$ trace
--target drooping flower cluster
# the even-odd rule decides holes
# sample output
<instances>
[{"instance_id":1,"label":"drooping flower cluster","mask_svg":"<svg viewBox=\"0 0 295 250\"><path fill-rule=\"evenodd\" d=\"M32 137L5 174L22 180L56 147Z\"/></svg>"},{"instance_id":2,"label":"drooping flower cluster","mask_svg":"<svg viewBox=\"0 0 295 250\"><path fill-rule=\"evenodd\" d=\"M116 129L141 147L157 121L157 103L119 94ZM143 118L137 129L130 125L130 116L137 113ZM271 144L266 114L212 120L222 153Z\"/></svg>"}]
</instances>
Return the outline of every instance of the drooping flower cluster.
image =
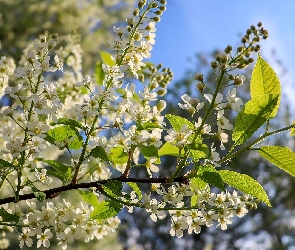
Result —
<instances>
[{"instance_id":1,"label":"drooping flower cluster","mask_svg":"<svg viewBox=\"0 0 295 250\"><path fill-rule=\"evenodd\" d=\"M6 208L12 215L17 214L20 218L22 229L19 235L19 245L21 249L25 245L29 247L33 247L33 237L37 238L37 248L41 247L42 245L47 248L50 246L50 242L52 238L56 239L63 250L67 249L68 244L72 242L75 239L80 239L86 242L95 239L101 239L110 232L114 232L121 221L116 217L98 221L93 219L90 219L91 209L82 203L79 208L75 208L72 204L64 200L61 202L49 202L38 210L36 202L26 202L27 213L22 213L18 206L10 206Z\"/></svg>"}]
</instances>

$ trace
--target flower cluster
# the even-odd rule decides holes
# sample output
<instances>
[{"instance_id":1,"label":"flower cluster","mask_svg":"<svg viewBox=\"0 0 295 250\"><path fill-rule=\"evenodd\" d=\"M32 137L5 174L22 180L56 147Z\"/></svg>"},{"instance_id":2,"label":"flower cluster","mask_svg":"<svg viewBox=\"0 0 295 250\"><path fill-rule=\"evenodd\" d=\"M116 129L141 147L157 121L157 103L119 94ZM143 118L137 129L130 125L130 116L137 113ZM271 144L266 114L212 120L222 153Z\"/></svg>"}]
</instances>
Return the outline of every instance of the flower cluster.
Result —
<instances>
[{"instance_id":1,"label":"flower cluster","mask_svg":"<svg viewBox=\"0 0 295 250\"><path fill-rule=\"evenodd\" d=\"M211 192L209 186L203 189L199 189L191 185L182 184L172 185L167 189L166 189L161 185L154 184L153 190L158 196L158 198L152 198L152 194L144 194L142 204L150 214L150 218L155 222L159 219L164 219L167 213L170 214L172 224L170 232L172 236L183 237L183 230L187 229L189 234L193 232L197 234L201 232L201 226L211 227L214 221L218 222L217 226L220 226L222 230L226 230L228 224L231 224L234 216L241 218L247 213L249 209L256 209L258 201L247 195L240 195L234 190L232 194L228 192L222 192L218 194ZM187 209L188 205L187 203L191 203L190 210ZM162 196L162 200L158 199Z\"/></svg>"},{"instance_id":2,"label":"flower cluster","mask_svg":"<svg viewBox=\"0 0 295 250\"><path fill-rule=\"evenodd\" d=\"M116 217L98 221L90 218L91 208L84 206L82 202L80 207L76 208L70 203L64 200L61 202L49 202L38 210L36 202L26 202L28 213L22 213L17 206L10 206L6 208L11 214L17 214L20 218L22 230L19 235L19 245L21 249L25 245L29 247L33 247L33 241L32 237L36 236L37 242L37 248L41 247L42 245L47 248L50 246L50 240L56 239L63 250L67 249L68 244L72 242L75 239L80 239L86 242L95 238L100 240L110 232L114 232L121 221Z\"/></svg>"}]
</instances>

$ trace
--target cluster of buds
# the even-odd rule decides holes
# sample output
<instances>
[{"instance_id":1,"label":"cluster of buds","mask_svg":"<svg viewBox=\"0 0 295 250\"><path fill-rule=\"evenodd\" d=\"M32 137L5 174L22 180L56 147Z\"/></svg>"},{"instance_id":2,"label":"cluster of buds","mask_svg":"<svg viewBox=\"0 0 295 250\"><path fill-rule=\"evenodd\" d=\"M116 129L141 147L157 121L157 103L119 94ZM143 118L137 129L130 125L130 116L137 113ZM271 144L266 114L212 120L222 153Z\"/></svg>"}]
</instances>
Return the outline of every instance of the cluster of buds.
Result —
<instances>
[{"instance_id":1,"label":"cluster of buds","mask_svg":"<svg viewBox=\"0 0 295 250\"><path fill-rule=\"evenodd\" d=\"M260 39L267 39L268 35L268 31L263 28L261 22L259 22L256 27L253 25L247 30L245 35L241 38L242 45L237 48L235 54L232 53L232 46L228 45L224 50L224 51L216 56L216 60L211 62L211 66L215 71L219 68L223 70L241 69L245 68L255 60L251 56L251 52L258 52L260 49L260 44L256 44L262 40Z\"/></svg>"}]
</instances>

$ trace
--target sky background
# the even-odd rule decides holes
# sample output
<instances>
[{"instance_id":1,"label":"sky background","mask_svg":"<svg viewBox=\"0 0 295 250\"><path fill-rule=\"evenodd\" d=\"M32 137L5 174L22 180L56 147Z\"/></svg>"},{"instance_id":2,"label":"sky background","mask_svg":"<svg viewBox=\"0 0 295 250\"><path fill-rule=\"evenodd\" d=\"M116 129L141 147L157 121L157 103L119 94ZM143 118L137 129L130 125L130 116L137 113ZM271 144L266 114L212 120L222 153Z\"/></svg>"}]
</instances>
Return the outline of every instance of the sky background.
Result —
<instances>
[{"instance_id":1,"label":"sky background","mask_svg":"<svg viewBox=\"0 0 295 250\"><path fill-rule=\"evenodd\" d=\"M252 24L256 25L260 20L263 24L264 28L269 31L269 38L261 43L262 48L261 53L264 58L270 63L280 78L284 95L294 101L295 95L295 0L285 0L281 1L273 0L257 1L251 0L245 1L227 0L229 1L211 0L168 0L167 9L162 16L161 21L157 25L157 32L156 43L153 49L151 61L158 63L162 62L165 67L170 67L175 75L174 80L178 80L184 75L185 69L189 68L189 63L188 58L194 58L195 52L210 52L214 49L223 49L228 45L232 45L234 49L239 44L240 38ZM274 48L276 51L276 56L283 64L288 73L283 74L283 69L276 62L271 52Z\"/></svg>"}]
</instances>

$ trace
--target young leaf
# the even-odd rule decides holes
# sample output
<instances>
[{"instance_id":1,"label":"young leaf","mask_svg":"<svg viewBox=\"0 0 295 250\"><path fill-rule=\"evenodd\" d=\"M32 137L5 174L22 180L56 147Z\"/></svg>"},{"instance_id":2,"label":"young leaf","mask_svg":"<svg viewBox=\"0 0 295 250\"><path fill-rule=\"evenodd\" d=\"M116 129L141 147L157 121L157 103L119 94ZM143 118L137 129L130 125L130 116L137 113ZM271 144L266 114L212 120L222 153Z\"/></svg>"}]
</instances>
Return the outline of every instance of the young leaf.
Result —
<instances>
[{"instance_id":1,"label":"young leaf","mask_svg":"<svg viewBox=\"0 0 295 250\"><path fill-rule=\"evenodd\" d=\"M100 49L99 54L101 58L102 62L110 66L114 66L116 63L112 58L110 53L103 51L101 51Z\"/></svg>"},{"instance_id":2,"label":"young leaf","mask_svg":"<svg viewBox=\"0 0 295 250\"><path fill-rule=\"evenodd\" d=\"M206 144L195 144L194 146L193 144L193 149L190 150L190 155L196 163L199 159L206 158L208 156L209 152L208 148Z\"/></svg>"},{"instance_id":3,"label":"young leaf","mask_svg":"<svg viewBox=\"0 0 295 250\"><path fill-rule=\"evenodd\" d=\"M83 144L83 139L76 128L71 127L67 125L66 126L62 126L55 128L52 129L47 132L47 136L44 139L52 144L56 145L56 142L66 143L69 148L72 149L77 150L81 148Z\"/></svg>"},{"instance_id":4,"label":"young leaf","mask_svg":"<svg viewBox=\"0 0 295 250\"><path fill-rule=\"evenodd\" d=\"M12 170L16 168L14 165L2 159L0 159L0 168L2 172L4 170L2 169L8 168L6 169L11 169Z\"/></svg>"},{"instance_id":5,"label":"young leaf","mask_svg":"<svg viewBox=\"0 0 295 250\"><path fill-rule=\"evenodd\" d=\"M77 128L82 128L80 129L85 130L85 127L79 122L75 120L64 118L59 118L57 123L52 122L50 125L53 126L59 124L67 125L74 129Z\"/></svg>"},{"instance_id":6,"label":"young leaf","mask_svg":"<svg viewBox=\"0 0 295 250\"><path fill-rule=\"evenodd\" d=\"M110 151L110 155L108 156L109 160L115 163L116 164L123 164L127 162L128 160L128 155L125 151L124 153L124 147L122 146L118 146L120 147L111 148Z\"/></svg>"},{"instance_id":7,"label":"young leaf","mask_svg":"<svg viewBox=\"0 0 295 250\"><path fill-rule=\"evenodd\" d=\"M99 202L99 203L94 209L90 216L90 219L105 219L110 218L115 216L120 212L123 207L120 203L110 200L105 200L101 202Z\"/></svg>"},{"instance_id":8,"label":"young leaf","mask_svg":"<svg viewBox=\"0 0 295 250\"><path fill-rule=\"evenodd\" d=\"M153 122L149 121L150 122L146 122L141 124L137 124L137 129L138 131L145 130L151 130L155 128L160 128L162 129L163 127Z\"/></svg>"},{"instance_id":9,"label":"young leaf","mask_svg":"<svg viewBox=\"0 0 295 250\"><path fill-rule=\"evenodd\" d=\"M108 157L103 147L101 146L97 146L92 149L90 154L94 157L97 158L99 158L103 161L109 161Z\"/></svg>"},{"instance_id":10,"label":"young leaf","mask_svg":"<svg viewBox=\"0 0 295 250\"><path fill-rule=\"evenodd\" d=\"M20 217L16 215L8 213L2 206L0 209L0 215L2 219L3 222L18 222Z\"/></svg>"},{"instance_id":11,"label":"young leaf","mask_svg":"<svg viewBox=\"0 0 295 250\"><path fill-rule=\"evenodd\" d=\"M140 150L144 157L147 158L154 157L158 157L158 148L153 145L149 146L146 146L142 145L141 147L140 145Z\"/></svg>"},{"instance_id":12,"label":"young leaf","mask_svg":"<svg viewBox=\"0 0 295 250\"><path fill-rule=\"evenodd\" d=\"M290 149L286 147L282 146L261 146L258 151L260 155L276 166L293 176L295 176L295 153Z\"/></svg>"},{"instance_id":13,"label":"young leaf","mask_svg":"<svg viewBox=\"0 0 295 250\"><path fill-rule=\"evenodd\" d=\"M219 173L223 181L224 182L231 186L260 200L265 203L270 207L271 207L268 197L265 191L261 185L255 180L251 177L247 175L238 173L233 171L225 170L220 170Z\"/></svg>"},{"instance_id":14,"label":"young leaf","mask_svg":"<svg viewBox=\"0 0 295 250\"><path fill-rule=\"evenodd\" d=\"M199 177L195 177L195 178L190 179L190 183L193 188L196 189L202 190L205 189L208 184L200 178Z\"/></svg>"},{"instance_id":15,"label":"young leaf","mask_svg":"<svg viewBox=\"0 0 295 250\"><path fill-rule=\"evenodd\" d=\"M161 147L162 148L158 151L158 155L160 156L167 155L175 156L179 156L179 148L175 146L172 146L171 143L167 142ZM183 157L184 155L184 151L182 148L180 155L180 157Z\"/></svg>"},{"instance_id":16,"label":"young leaf","mask_svg":"<svg viewBox=\"0 0 295 250\"><path fill-rule=\"evenodd\" d=\"M98 199L98 197L91 191L78 190L79 194L80 194L84 201L90 204L94 207L95 207L99 204Z\"/></svg>"},{"instance_id":17,"label":"young leaf","mask_svg":"<svg viewBox=\"0 0 295 250\"><path fill-rule=\"evenodd\" d=\"M295 134L295 127L294 127L292 128L291 128L290 132L290 136L294 136ZM295 125L295 119L292 124L293 125Z\"/></svg>"},{"instance_id":18,"label":"young leaf","mask_svg":"<svg viewBox=\"0 0 295 250\"><path fill-rule=\"evenodd\" d=\"M279 96L277 95L263 95L255 98L247 102L244 107L242 111L237 116L235 121L235 125L232 138L235 142L236 145L240 145L252 136L254 132L256 132L268 119L272 118L272 114L277 104Z\"/></svg>"},{"instance_id":19,"label":"young leaf","mask_svg":"<svg viewBox=\"0 0 295 250\"><path fill-rule=\"evenodd\" d=\"M179 132L182 126L182 125L187 124L189 129L194 129L194 125L189 121L186 119L179 116L177 116L170 114L165 115L166 117L169 121L171 125L175 131Z\"/></svg>"},{"instance_id":20,"label":"young leaf","mask_svg":"<svg viewBox=\"0 0 295 250\"><path fill-rule=\"evenodd\" d=\"M216 170L214 166L210 165L203 165L205 166L200 165L198 171L198 177L205 182L218 188L224 191L225 190L223 181L222 180L221 176L220 176L218 171Z\"/></svg>"},{"instance_id":21,"label":"young leaf","mask_svg":"<svg viewBox=\"0 0 295 250\"><path fill-rule=\"evenodd\" d=\"M252 73L250 85L250 89L251 99L258 97L262 95L269 94L277 95L278 96L278 100L277 104L272 113L271 118L273 118L276 114L279 107L280 101L281 91L281 87L280 82L275 72L274 71L266 61L258 54L258 58L255 66Z\"/></svg>"},{"instance_id":22,"label":"young leaf","mask_svg":"<svg viewBox=\"0 0 295 250\"><path fill-rule=\"evenodd\" d=\"M142 199L142 195L141 191L136 183L132 182L127 182L126 184L132 188L134 190L137 195L140 201Z\"/></svg>"},{"instance_id":23,"label":"young leaf","mask_svg":"<svg viewBox=\"0 0 295 250\"><path fill-rule=\"evenodd\" d=\"M42 161L46 163L54 169L56 171L54 171L50 169L47 170L47 173L58 178L59 179L65 184L72 179L72 167L68 165L62 163L55 160L45 160L41 158L37 158L37 160Z\"/></svg>"},{"instance_id":24,"label":"young leaf","mask_svg":"<svg viewBox=\"0 0 295 250\"><path fill-rule=\"evenodd\" d=\"M121 197L122 195L122 189L123 185L122 182L115 180L111 180L113 181L110 181L103 185L103 188L105 192L114 197Z\"/></svg>"},{"instance_id":25,"label":"young leaf","mask_svg":"<svg viewBox=\"0 0 295 250\"><path fill-rule=\"evenodd\" d=\"M96 83L97 81L98 85L102 85L103 83L103 81L105 77L105 73L102 68L102 64L101 62L97 62L95 68L95 75Z\"/></svg>"}]
</instances>

